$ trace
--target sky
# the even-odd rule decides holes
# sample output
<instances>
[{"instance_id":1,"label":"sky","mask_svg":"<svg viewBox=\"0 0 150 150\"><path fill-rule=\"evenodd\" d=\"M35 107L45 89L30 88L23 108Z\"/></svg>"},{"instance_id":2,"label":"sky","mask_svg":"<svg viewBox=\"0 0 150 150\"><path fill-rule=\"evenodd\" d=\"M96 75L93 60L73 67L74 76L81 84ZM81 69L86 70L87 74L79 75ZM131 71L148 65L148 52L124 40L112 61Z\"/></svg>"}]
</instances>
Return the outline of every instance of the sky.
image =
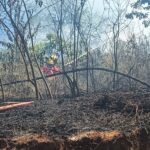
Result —
<instances>
[{"instance_id":1,"label":"sky","mask_svg":"<svg viewBox=\"0 0 150 150\"><path fill-rule=\"evenodd\" d=\"M96 11L99 15L103 13L103 8L104 10L103 4L103 0L88 0L87 3L88 6L92 8L93 13L96 13ZM37 40L40 39L45 39L43 38L47 36L45 35L46 33L47 28L45 28L43 33L38 36L37 39ZM42 16L44 16L43 14Z\"/></svg>"},{"instance_id":2,"label":"sky","mask_svg":"<svg viewBox=\"0 0 150 150\"><path fill-rule=\"evenodd\" d=\"M104 8L103 5L103 0L89 0L90 5L92 6L93 4L94 11L102 13Z\"/></svg>"},{"instance_id":3,"label":"sky","mask_svg":"<svg viewBox=\"0 0 150 150\"><path fill-rule=\"evenodd\" d=\"M126 29L120 33L120 38L124 41L126 41L131 32L135 32L137 35L142 33L146 35L149 35L149 28L145 29L144 27L138 19L134 19L134 21L133 19L129 25L129 28ZM89 5L92 9L93 7L93 12L98 14L99 16L103 13L104 7L103 0L88 0L88 7ZM39 41L46 39L46 35L49 29L49 27L42 29L35 40L38 42ZM41 21L45 16L43 13L40 18L39 16L39 20L38 18L37 20ZM0 32L1 36L0 40L1 39L5 39L4 38ZM116 0L121 2L124 2L124 0L123 0ZM136 0L130 0L130 2L134 2ZM112 33L110 33L110 36L112 36ZM131 10L131 8L128 9ZM29 0L32 1L34 0Z\"/></svg>"},{"instance_id":4,"label":"sky","mask_svg":"<svg viewBox=\"0 0 150 150\"><path fill-rule=\"evenodd\" d=\"M149 33L149 28L145 28L141 21L139 19L135 18L131 21L130 22L129 27L125 29L124 30L124 31L120 33L120 37L123 41L127 41L127 40L130 35L132 31L132 33L134 32L137 36L139 35L140 37L141 33L145 35L149 36L150 32ZM93 5L94 11L94 12L98 12L99 14L103 13L104 7L103 0L89 0L91 6L92 5ZM131 12L132 10L132 8L130 7L128 7L128 12ZM136 1L137 0L129 0L130 4ZM123 0L116 0L122 2L123 4L124 0Z\"/></svg>"}]
</instances>

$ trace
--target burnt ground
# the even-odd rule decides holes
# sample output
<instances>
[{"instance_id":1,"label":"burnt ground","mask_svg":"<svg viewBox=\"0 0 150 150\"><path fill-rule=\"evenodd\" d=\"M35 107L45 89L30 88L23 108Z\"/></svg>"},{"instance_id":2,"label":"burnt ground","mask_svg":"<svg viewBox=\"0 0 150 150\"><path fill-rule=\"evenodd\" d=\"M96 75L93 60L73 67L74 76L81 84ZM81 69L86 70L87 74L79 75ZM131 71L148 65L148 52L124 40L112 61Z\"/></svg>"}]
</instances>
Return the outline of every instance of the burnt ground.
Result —
<instances>
[{"instance_id":1,"label":"burnt ground","mask_svg":"<svg viewBox=\"0 0 150 150\"><path fill-rule=\"evenodd\" d=\"M150 92L130 92L122 93L124 92L104 93L97 93L90 94L85 96L81 96L74 99L68 98L61 98L53 100L41 100L35 101L34 105L29 106L15 109L0 113L0 138L9 138L22 136L28 134L32 135L37 134L47 135L52 138L59 139L65 138L79 132L96 131L111 131L113 130L125 133L127 136L133 132L136 128L142 129L149 130L150 126Z\"/></svg>"}]
</instances>

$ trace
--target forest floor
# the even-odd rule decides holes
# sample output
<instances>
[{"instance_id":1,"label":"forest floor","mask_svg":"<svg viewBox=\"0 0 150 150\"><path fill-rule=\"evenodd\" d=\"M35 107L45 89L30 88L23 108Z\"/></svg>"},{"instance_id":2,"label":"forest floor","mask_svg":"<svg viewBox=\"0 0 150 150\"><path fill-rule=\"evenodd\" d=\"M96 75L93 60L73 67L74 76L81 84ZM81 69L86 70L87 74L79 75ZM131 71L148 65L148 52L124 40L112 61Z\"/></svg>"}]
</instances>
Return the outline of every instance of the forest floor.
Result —
<instances>
[{"instance_id":1,"label":"forest floor","mask_svg":"<svg viewBox=\"0 0 150 150\"><path fill-rule=\"evenodd\" d=\"M41 100L35 101L33 105L14 109L4 112L0 112L0 149L17 150L21 149L28 150L66 150L106 150L132 150L149 150L150 144L150 92L122 92L102 93L96 92L98 93L94 93L72 99L73 98L58 98L52 101L50 100ZM27 99L28 101L33 99Z\"/></svg>"}]
</instances>

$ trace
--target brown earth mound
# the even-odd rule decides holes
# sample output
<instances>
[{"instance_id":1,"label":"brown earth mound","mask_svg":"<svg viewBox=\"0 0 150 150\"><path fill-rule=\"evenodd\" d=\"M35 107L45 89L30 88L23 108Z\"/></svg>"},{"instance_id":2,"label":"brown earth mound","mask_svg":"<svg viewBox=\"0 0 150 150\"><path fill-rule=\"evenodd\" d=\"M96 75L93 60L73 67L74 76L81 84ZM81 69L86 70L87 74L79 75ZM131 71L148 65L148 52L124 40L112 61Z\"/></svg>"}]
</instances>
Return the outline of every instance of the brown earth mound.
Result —
<instances>
[{"instance_id":1,"label":"brown earth mound","mask_svg":"<svg viewBox=\"0 0 150 150\"><path fill-rule=\"evenodd\" d=\"M56 140L47 136L34 134L35 135L25 135L20 137L9 139L0 139L0 149L3 150L149 150L150 146L150 134L144 129L140 129L133 131L130 135L126 136L126 135L118 131L108 131L104 132L96 131L81 132L71 136L62 139Z\"/></svg>"},{"instance_id":2,"label":"brown earth mound","mask_svg":"<svg viewBox=\"0 0 150 150\"><path fill-rule=\"evenodd\" d=\"M11 139L1 139L0 142L0 149L3 150L61 150L62 148L61 142L59 140L59 142L53 139L43 135L33 134L35 135L26 135L19 137L14 138L10 140Z\"/></svg>"},{"instance_id":3,"label":"brown earth mound","mask_svg":"<svg viewBox=\"0 0 150 150\"><path fill-rule=\"evenodd\" d=\"M150 130L142 129L137 129L133 131L130 135L129 140L133 142L132 143L133 150L150 150Z\"/></svg>"},{"instance_id":4,"label":"brown earth mound","mask_svg":"<svg viewBox=\"0 0 150 150\"><path fill-rule=\"evenodd\" d=\"M69 138L68 150L70 149L79 150L85 150L83 149L90 150L129 150L131 146L131 144L127 139L127 137L123 134L117 131L113 131L107 132L109 131L103 132L95 131L91 131L89 132L83 132L79 134L73 136Z\"/></svg>"},{"instance_id":5,"label":"brown earth mound","mask_svg":"<svg viewBox=\"0 0 150 150\"><path fill-rule=\"evenodd\" d=\"M135 93L129 92L124 93L122 92L116 92L112 93L95 93L78 97L74 99L66 98L60 98L53 101L47 99L34 101L34 104L29 106L13 109L0 113L0 150L39 150L43 150L47 149L52 150L111 150L150 150L150 135L147 128L150 128L150 92L141 93L139 92Z\"/></svg>"}]
</instances>

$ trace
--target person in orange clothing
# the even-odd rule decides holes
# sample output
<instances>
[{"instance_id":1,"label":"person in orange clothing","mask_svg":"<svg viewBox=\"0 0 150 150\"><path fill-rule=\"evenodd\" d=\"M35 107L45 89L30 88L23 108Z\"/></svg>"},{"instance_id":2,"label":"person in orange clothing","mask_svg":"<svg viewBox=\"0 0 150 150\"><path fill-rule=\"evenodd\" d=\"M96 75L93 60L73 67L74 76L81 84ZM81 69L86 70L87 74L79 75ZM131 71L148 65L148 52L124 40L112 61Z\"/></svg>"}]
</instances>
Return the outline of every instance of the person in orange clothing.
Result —
<instances>
[{"instance_id":1,"label":"person in orange clothing","mask_svg":"<svg viewBox=\"0 0 150 150\"><path fill-rule=\"evenodd\" d=\"M56 73L60 71L60 68L54 65L58 64L57 63L58 57L59 59L59 54L55 53L53 53L50 57L46 56L45 59L45 63L46 63L42 68L42 70L45 74L50 75L54 73Z\"/></svg>"}]
</instances>

